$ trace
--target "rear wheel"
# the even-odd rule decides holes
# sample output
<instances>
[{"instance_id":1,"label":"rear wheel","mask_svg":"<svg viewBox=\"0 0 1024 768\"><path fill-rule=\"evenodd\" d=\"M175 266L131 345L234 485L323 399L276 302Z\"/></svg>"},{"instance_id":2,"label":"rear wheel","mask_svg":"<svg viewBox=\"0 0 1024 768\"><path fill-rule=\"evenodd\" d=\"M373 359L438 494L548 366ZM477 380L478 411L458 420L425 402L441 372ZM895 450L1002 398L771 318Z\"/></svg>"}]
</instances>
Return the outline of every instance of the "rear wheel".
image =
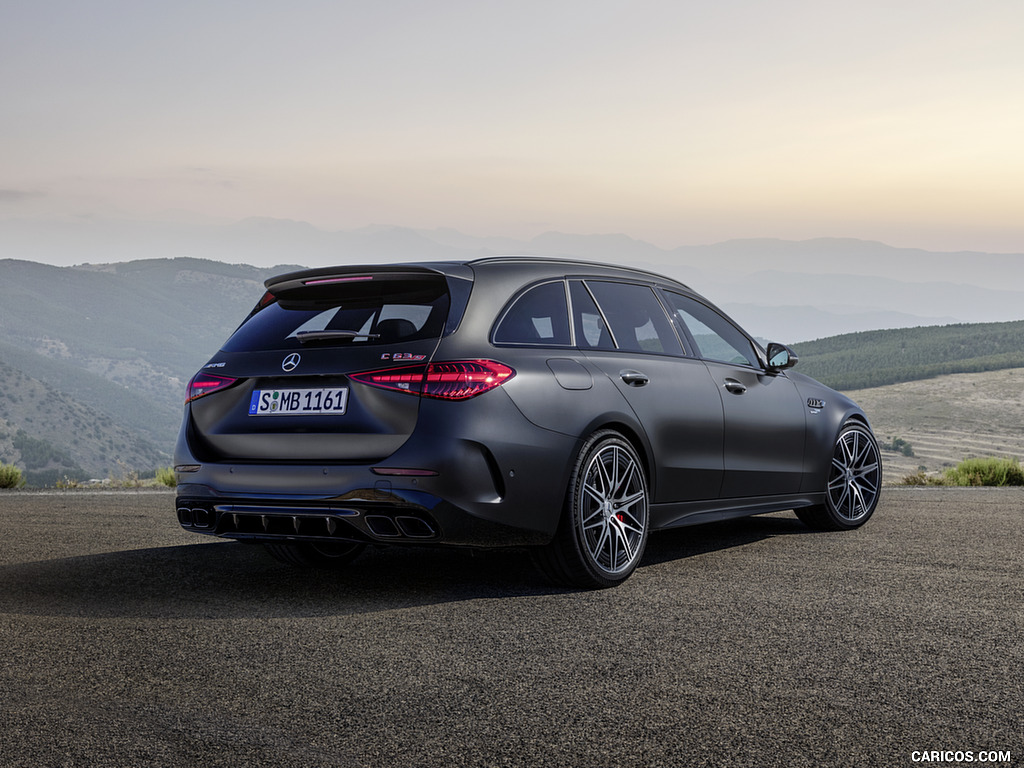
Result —
<instances>
[{"instance_id":1,"label":"rear wheel","mask_svg":"<svg viewBox=\"0 0 1024 768\"><path fill-rule=\"evenodd\" d=\"M352 542L336 543L331 542L325 543L275 543L265 543L265 548L275 559L292 566L302 568L339 569L344 567L358 556L366 546L364 544Z\"/></svg>"},{"instance_id":2,"label":"rear wheel","mask_svg":"<svg viewBox=\"0 0 1024 768\"><path fill-rule=\"evenodd\" d=\"M598 588L618 585L631 575L642 557L648 536L649 520L647 480L640 458L631 444L615 431L601 431L592 436L580 451L571 478L561 522L554 540L539 554L542 570L556 581L583 588Z\"/></svg>"},{"instance_id":3,"label":"rear wheel","mask_svg":"<svg viewBox=\"0 0 1024 768\"><path fill-rule=\"evenodd\" d=\"M869 428L860 422L850 421L843 426L835 442L827 483L825 504L795 510L799 519L809 526L818 530L849 530L863 525L872 515L877 505L881 484L881 466L879 450L875 439Z\"/></svg>"}]
</instances>

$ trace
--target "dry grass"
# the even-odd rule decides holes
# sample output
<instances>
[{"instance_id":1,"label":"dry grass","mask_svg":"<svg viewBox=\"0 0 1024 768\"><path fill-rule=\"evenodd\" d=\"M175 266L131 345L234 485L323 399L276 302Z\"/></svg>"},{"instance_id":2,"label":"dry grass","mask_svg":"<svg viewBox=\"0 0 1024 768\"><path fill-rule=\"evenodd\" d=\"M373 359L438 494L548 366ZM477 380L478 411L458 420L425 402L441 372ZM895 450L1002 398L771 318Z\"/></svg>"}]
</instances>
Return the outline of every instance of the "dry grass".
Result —
<instances>
[{"instance_id":1,"label":"dry grass","mask_svg":"<svg viewBox=\"0 0 1024 768\"><path fill-rule=\"evenodd\" d=\"M1024 368L974 374L955 374L932 379L848 392L865 410L880 441L887 442L896 436L911 443L915 455L911 457L892 452L883 452L883 464L886 483L893 483L923 467L927 473L937 473L972 457L1024 458Z\"/></svg>"}]
</instances>

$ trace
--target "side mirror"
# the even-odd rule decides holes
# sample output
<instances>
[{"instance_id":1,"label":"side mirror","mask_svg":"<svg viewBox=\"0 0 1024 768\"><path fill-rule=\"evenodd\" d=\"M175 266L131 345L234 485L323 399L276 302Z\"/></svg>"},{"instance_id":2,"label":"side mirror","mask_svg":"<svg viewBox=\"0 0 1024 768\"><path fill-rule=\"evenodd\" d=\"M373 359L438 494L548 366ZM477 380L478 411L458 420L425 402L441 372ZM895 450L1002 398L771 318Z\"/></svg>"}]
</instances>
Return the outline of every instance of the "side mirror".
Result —
<instances>
[{"instance_id":1,"label":"side mirror","mask_svg":"<svg viewBox=\"0 0 1024 768\"><path fill-rule=\"evenodd\" d=\"M793 367L798 363L799 359L795 352L785 345L773 342L768 344L767 349L767 361L769 370L775 371L779 371Z\"/></svg>"}]
</instances>

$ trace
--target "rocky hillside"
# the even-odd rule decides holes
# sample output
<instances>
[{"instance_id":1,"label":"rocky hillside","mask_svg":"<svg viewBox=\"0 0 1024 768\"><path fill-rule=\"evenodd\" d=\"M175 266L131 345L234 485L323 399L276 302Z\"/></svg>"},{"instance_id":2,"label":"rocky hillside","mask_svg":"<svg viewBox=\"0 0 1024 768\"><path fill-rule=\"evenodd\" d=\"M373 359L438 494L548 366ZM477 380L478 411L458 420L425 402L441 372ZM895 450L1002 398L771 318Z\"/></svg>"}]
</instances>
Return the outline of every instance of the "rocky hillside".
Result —
<instances>
[{"instance_id":1,"label":"rocky hillside","mask_svg":"<svg viewBox=\"0 0 1024 768\"><path fill-rule=\"evenodd\" d=\"M191 259L162 259L96 266L59 267L15 260L0 261L0 430L0 460L23 467L31 482L63 477L108 477L122 471L148 471L169 463L181 415L185 384L200 366L211 356L261 294L264 278L293 267L264 269Z\"/></svg>"},{"instance_id":2,"label":"rocky hillside","mask_svg":"<svg viewBox=\"0 0 1024 768\"><path fill-rule=\"evenodd\" d=\"M46 384L0 363L0 462L17 465L24 470L27 481L33 485L51 485L65 478L76 479L117 477L139 468L151 468L169 463L169 452L117 422L114 417L78 402Z\"/></svg>"}]
</instances>

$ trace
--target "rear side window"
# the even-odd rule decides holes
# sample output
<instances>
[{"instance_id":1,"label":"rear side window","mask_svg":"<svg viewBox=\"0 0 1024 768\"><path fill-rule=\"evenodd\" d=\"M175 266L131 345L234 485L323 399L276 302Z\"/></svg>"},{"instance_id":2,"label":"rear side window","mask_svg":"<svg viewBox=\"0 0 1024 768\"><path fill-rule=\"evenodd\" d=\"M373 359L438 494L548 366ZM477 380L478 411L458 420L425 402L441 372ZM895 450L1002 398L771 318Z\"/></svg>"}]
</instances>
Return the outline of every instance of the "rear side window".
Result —
<instances>
[{"instance_id":1,"label":"rear side window","mask_svg":"<svg viewBox=\"0 0 1024 768\"><path fill-rule=\"evenodd\" d=\"M272 302L252 314L222 347L226 352L294 349L314 345L363 346L384 345L439 337L444 329L449 307L449 296L443 279L384 280L363 282L291 291L286 298Z\"/></svg>"},{"instance_id":2,"label":"rear side window","mask_svg":"<svg viewBox=\"0 0 1024 768\"><path fill-rule=\"evenodd\" d=\"M568 313L564 283L558 281L538 285L528 290L519 297L505 313L494 332L493 341L497 344L523 344L547 346L570 346Z\"/></svg>"},{"instance_id":3,"label":"rear side window","mask_svg":"<svg viewBox=\"0 0 1024 768\"><path fill-rule=\"evenodd\" d=\"M609 325L618 349L623 351L678 355L684 354L663 306L651 288L643 285L587 280L587 285L596 299Z\"/></svg>"}]
</instances>

